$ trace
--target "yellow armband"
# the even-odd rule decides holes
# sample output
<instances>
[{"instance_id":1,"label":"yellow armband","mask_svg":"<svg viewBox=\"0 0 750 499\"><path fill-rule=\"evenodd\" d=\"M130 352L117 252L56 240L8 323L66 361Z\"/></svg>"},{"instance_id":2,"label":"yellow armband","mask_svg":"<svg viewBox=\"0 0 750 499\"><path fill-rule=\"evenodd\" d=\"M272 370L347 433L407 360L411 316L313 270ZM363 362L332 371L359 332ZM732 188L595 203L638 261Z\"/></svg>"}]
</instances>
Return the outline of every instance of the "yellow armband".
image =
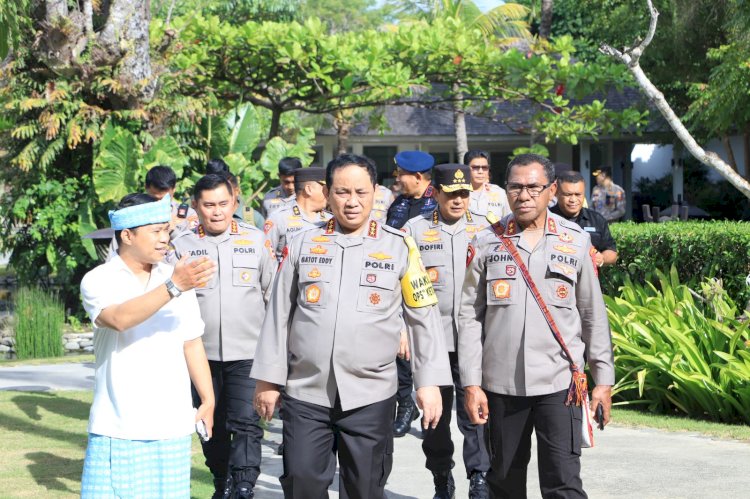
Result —
<instances>
[{"instance_id":1,"label":"yellow armband","mask_svg":"<svg viewBox=\"0 0 750 499\"><path fill-rule=\"evenodd\" d=\"M424 266L417 246L414 240L411 236L406 236L405 241L408 248L408 263L406 272L401 281L401 285L403 298L406 305L412 308L418 308L437 304L438 300Z\"/></svg>"}]
</instances>

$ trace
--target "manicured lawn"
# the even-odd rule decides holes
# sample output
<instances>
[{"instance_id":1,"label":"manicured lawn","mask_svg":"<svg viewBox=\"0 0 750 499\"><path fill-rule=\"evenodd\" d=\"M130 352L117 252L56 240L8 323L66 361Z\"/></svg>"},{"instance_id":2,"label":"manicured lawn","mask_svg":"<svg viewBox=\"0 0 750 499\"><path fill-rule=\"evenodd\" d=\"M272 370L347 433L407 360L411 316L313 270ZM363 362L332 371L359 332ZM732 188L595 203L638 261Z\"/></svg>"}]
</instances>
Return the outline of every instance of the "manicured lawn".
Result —
<instances>
[{"instance_id":1,"label":"manicured lawn","mask_svg":"<svg viewBox=\"0 0 750 499\"><path fill-rule=\"evenodd\" d=\"M2 438L2 458L0 462L0 497L63 497L70 498L80 496L80 478L86 446L86 428L92 392L22 392L0 391L0 434ZM195 438L193 444L192 496L196 498L209 498L214 490L210 474L204 465L200 445Z\"/></svg>"},{"instance_id":2,"label":"manicured lawn","mask_svg":"<svg viewBox=\"0 0 750 499\"><path fill-rule=\"evenodd\" d=\"M732 425L696 420L678 416L667 416L657 415L620 407L615 407L613 411L613 424L632 427L646 427L660 429L673 432L687 432L698 433L715 438L740 440L750 442L750 426L744 425Z\"/></svg>"}]
</instances>

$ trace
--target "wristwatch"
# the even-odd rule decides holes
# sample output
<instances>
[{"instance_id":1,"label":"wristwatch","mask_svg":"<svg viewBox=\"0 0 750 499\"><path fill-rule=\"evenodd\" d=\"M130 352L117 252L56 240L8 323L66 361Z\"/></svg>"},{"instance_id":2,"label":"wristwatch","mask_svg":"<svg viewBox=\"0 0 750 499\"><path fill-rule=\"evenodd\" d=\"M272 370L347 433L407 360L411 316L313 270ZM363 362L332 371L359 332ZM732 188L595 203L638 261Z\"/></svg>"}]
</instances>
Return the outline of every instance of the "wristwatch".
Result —
<instances>
[{"instance_id":1,"label":"wristwatch","mask_svg":"<svg viewBox=\"0 0 750 499\"><path fill-rule=\"evenodd\" d=\"M177 287L171 279L167 279L165 283L167 290L171 297L171 298L175 298L180 296L183 293Z\"/></svg>"}]
</instances>

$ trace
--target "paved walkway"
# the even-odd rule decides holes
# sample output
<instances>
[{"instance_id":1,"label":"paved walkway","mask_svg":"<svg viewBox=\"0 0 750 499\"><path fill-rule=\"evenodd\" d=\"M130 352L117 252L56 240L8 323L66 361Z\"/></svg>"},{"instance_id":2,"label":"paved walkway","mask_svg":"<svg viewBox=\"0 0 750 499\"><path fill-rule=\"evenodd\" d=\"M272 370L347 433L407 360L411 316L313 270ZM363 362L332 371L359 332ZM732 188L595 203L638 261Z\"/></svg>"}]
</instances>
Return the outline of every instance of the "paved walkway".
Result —
<instances>
[{"instance_id":1,"label":"paved walkway","mask_svg":"<svg viewBox=\"0 0 750 499\"><path fill-rule=\"evenodd\" d=\"M720 498L727 499L749 497L750 486L750 444L712 439L687 433L671 433L659 430L626 428L612 425L603 432L596 432L597 447L583 450L582 471L584 485L590 498ZM93 382L93 364L62 364L61 365L0 368L0 390L38 390L91 389ZM424 462L416 423L411 433L395 441L394 467L387 486L387 497L395 499L422 499L431 497L432 485L430 474L423 468ZM281 435L279 420L274 420L264 442L262 473L257 484L256 495L257 499L278 499L283 497L277 478L281 472L281 458L274 454ZM457 481L457 498L467 498L468 482L464 479L460 454L462 438L455 425L454 411L453 433L458 463L453 471ZM529 498L539 498L536 458L532 457L529 473ZM331 487L330 498L338 498L338 477Z\"/></svg>"}]
</instances>

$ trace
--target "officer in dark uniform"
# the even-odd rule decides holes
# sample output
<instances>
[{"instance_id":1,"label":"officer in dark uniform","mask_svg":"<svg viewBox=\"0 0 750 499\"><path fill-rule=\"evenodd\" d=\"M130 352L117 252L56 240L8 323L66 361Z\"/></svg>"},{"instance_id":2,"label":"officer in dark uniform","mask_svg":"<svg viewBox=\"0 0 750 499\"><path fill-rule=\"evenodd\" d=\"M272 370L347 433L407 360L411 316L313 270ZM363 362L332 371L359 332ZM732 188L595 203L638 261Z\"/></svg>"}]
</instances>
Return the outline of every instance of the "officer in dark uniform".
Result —
<instances>
[{"instance_id":1,"label":"officer in dark uniform","mask_svg":"<svg viewBox=\"0 0 750 499\"><path fill-rule=\"evenodd\" d=\"M616 244L610 232L607 220L599 213L583 206L585 187L584 178L576 171L566 171L559 174L557 180L557 204L549 210L577 224L590 235L592 245L596 251L592 257L597 266L612 265L616 262L618 257Z\"/></svg>"},{"instance_id":2,"label":"officer in dark uniform","mask_svg":"<svg viewBox=\"0 0 750 499\"><path fill-rule=\"evenodd\" d=\"M402 151L395 156L397 181L401 186L401 194L396 198L388 209L386 225L400 229L412 218L421 214L431 213L436 208L437 204L434 198L430 172L434 164L434 159L430 154L420 151ZM398 406L396 417L394 423L394 437L404 436L408 432L412 422L419 417L419 413L411 395L413 382L411 372L411 367L407 359L399 357L397 361L399 385L397 394Z\"/></svg>"},{"instance_id":3,"label":"officer in dark uniform","mask_svg":"<svg viewBox=\"0 0 750 499\"><path fill-rule=\"evenodd\" d=\"M467 165L443 164L435 167L433 171L438 208L429 214L417 216L409 221L403 229L416 240L423 263L437 295L453 378L454 386L442 386L443 415L436 428L425 432L422 448L426 457L426 467L433 473L435 488L435 499L453 499L455 491L455 485L451 470L455 464L453 460L454 445L451 438L450 425L455 389L458 426L464 437L463 450L463 459L467 475L470 481L469 499L486 499L488 494L485 476L490 467L489 456L483 441L483 429L481 425L472 424L464 407L464 392L460 379L456 346L458 331L457 319L466 267L466 256L470 240L481 230L490 225L486 217L469 210L471 186L471 170Z\"/></svg>"},{"instance_id":4,"label":"officer in dark uniform","mask_svg":"<svg viewBox=\"0 0 750 499\"><path fill-rule=\"evenodd\" d=\"M186 255L193 257L207 256L217 264L217 272L211 281L196 291L205 327L203 341L211 372L216 400L214 434L203 446L206 463L214 476L215 490L214 498L253 498L253 488L260 472L262 429L259 425L259 418L251 404L256 382L249 376L255 357L256 345L276 269L276 261L261 230L232 218L236 203L233 190L226 177L212 174L204 176L196 184L194 191L194 202L200 221L196 231L184 231L173 240L177 256Z\"/></svg>"}]
</instances>

